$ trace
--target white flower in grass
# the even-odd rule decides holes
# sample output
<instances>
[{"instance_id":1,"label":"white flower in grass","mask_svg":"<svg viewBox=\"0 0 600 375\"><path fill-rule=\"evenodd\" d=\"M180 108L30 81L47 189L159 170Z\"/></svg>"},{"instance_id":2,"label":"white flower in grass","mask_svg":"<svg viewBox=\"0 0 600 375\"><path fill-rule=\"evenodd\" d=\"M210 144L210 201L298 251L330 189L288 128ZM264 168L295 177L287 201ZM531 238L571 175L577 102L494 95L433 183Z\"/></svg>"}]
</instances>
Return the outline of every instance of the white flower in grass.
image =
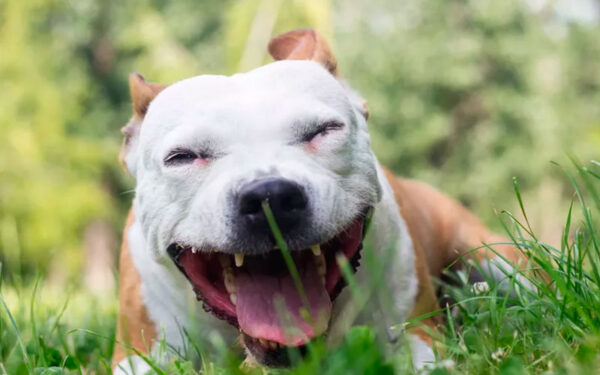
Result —
<instances>
[{"instance_id":1,"label":"white flower in grass","mask_svg":"<svg viewBox=\"0 0 600 375\"><path fill-rule=\"evenodd\" d=\"M454 369L455 365L455 363L453 360L449 359L445 359L445 360L440 361L438 365L438 368L443 368L449 370L450 370Z\"/></svg>"},{"instance_id":2,"label":"white flower in grass","mask_svg":"<svg viewBox=\"0 0 600 375\"><path fill-rule=\"evenodd\" d=\"M454 361L450 359L446 359L433 363L429 363L425 364L425 365L419 373L419 375L422 375L429 374L435 370L438 369L443 369L450 370L454 369L455 365Z\"/></svg>"},{"instance_id":3,"label":"white flower in grass","mask_svg":"<svg viewBox=\"0 0 600 375\"><path fill-rule=\"evenodd\" d=\"M475 295L480 295L488 293L490 289L489 285L486 281L482 281L480 282L476 282L472 285L471 290Z\"/></svg>"},{"instance_id":4,"label":"white flower in grass","mask_svg":"<svg viewBox=\"0 0 600 375\"><path fill-rule=\"evenodd\" d=\"M503 348L498 348L495 352L491 354L491 359L497 362L501 362L504 357L505 357L506 353L505 353Z\"/></svg>"}]
</instances>

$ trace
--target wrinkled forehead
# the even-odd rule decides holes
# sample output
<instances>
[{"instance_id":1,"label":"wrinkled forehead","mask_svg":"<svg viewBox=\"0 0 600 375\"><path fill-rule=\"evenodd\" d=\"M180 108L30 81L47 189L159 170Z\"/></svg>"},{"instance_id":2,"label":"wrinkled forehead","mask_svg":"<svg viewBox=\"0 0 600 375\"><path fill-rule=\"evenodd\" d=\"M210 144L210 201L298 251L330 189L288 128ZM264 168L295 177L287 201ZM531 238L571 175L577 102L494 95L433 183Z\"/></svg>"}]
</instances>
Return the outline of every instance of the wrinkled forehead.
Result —
<instances>
[{"instance_id":1,"label":"wrinkled forehead","mask_svg":"<svg viewBox=\"0 0 600 375\"><path fill-rule=\"evenodd\" d=\"M353 110L342 85L329 73L318 64L308 61L278 61L246 73L230 76L203 75L181 81L170 86L158 95L152 103L144 121L143 130L150 131L156 135L164 134L175 127L218 123L222 127L243 125L247 127L258 125L272 124L275 129L278 124L291 122L336 119L343 121L352 121Z\"/></svg>"}]
</instances>

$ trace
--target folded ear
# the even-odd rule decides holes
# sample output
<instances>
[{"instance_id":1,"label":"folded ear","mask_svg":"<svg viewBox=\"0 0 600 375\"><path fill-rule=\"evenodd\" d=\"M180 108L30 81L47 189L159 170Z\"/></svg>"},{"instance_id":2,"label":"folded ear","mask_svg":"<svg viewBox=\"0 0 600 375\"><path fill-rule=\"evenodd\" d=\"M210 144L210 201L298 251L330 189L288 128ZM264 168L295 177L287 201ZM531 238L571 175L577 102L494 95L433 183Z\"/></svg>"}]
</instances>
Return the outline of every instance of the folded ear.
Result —
<instances>
[{"instance_id":1,"label":"folded ear","mask_svg":"<svg viewBox=\"0 0 600 375\"><path fill-rule=\"evenodd\" d=\"M140 73L133 73L129 75L130 94L132 101L134 114L142 119L145 115L149 105L154 98L166 87L166 85L147 82Z\"/></svg>"},{"instance_id":2,"label":"folded ear","mask_svg":"<svg viewBox=\"0 0 600 375\"><path fill-rule=\"evenodd\" d=\"M280 35L273 38L268 45L268 50L272 57L277 60L311 60L319 63L325 67L331 74L337 75L337 63L326 42L322 36L313 29L298 29Z\"/></svg>"},{"instance_id":3,"label":"folded ear","mask_svg":"<svg viewBox=\"0 0 600 375\"><path fill-rule=\"evenodd\" d=\"M333 75L337 77L337 62L328 45L323 37L319 33L312 29L298 29L280 35L273 38L268 45L268 50L272 57L277 60L309 60L317 62L323 66ZM369 116L369 112L366 101L360 97L357 92L352 89L347 85L344 85L348 90L349 97L358 111L363 115L366 120Z\"/></svg>"},{"instance_id":4,"label":"folded ear","mask_svg":"<svg viewBox=\"0 0 600 375\"><path fill-rule=\"evenodd\" d=\"M151 102L166 86L161 84L146 82L142 75L133 72L129 77L130 94L132 102L133 111L133 115L129 122L121 129L124 138L119 157L119 159L124 168L133 176L135 176L135 156L137 149L137 143L141 124Z\"/></svg>"}]
</instances>

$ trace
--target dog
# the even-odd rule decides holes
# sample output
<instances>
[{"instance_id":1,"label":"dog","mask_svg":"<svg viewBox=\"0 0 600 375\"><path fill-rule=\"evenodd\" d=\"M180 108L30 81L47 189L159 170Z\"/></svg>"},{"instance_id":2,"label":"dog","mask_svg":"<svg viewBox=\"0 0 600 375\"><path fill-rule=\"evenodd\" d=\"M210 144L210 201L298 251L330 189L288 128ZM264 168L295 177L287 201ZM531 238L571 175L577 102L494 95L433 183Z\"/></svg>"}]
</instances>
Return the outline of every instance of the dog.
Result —
<instances>
[{"instance_id":1,"label":"dog","mask_svg":"<svg viewBox=\"0 0 600 375\"><path fill-rule=\"evenodd\" d=\"M322 36L310 28L281 34L270 41L268 49L275 61L252 71L231 76L201 75L168 86L146 82L140 74L129 76L134 115L123 129L125 138L119 159L136 181L135 196L126 224L120 257L117 341L112 364L117 374L143 373L150 368L141 356L153 351L161 338L177 350L187 345L183 330L198 324L207 336L215 332L235 342L237 336L249 359L267 366L286 366L288 347L302 347L315 338L345 331L354 319L348 319L353 297L344 282L349 271L361 286L373 277L360 263L360 258L381 259L376 281L389 299L388 308L377 311L377 304L368 304L364 321L389 327L440 309L433 280L441 277L443 270L464 257L501 271L522 260L520 253L503 238L490 232L472 213L450 198L424 183L398 177L379 164L370 145L367 103L338 76L336 60ZM432 315L407 332L415 369L421 369L436 357L433 335L440 319ZM274 220L295 267L294 273L273 233ZM366 234L371 244L362 248Z\"/></svg>"}]
</instances>

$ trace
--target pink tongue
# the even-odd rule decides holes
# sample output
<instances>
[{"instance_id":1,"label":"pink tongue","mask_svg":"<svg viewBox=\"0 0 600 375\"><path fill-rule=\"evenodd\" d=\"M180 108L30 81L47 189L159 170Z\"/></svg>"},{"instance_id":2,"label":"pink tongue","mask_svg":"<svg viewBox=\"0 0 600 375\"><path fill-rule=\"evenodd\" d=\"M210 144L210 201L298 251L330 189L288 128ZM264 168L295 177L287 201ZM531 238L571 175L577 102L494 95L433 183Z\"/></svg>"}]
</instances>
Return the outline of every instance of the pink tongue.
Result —
<instances>
[{"instance_id":1,"label":"pink tongue","mask_svg":"<svg viewBox=\"0 0 600 375\"><path fill-rule=\"evenodd\" d=\"M313 264L300 271L300 275L309 306L309 314L299 312L305 307L290 274L276 275L269 275L261 273L250 274L243 271L236 274L237 301L236 310L239 325L243 332L252 337L270 340L289 346L297 346L305 344L311 339L323 333L327 328L331 312L332 304L329 296ZM306 316L309 315L309 321L305 321Z\"/></svg>"}]
</instances>

